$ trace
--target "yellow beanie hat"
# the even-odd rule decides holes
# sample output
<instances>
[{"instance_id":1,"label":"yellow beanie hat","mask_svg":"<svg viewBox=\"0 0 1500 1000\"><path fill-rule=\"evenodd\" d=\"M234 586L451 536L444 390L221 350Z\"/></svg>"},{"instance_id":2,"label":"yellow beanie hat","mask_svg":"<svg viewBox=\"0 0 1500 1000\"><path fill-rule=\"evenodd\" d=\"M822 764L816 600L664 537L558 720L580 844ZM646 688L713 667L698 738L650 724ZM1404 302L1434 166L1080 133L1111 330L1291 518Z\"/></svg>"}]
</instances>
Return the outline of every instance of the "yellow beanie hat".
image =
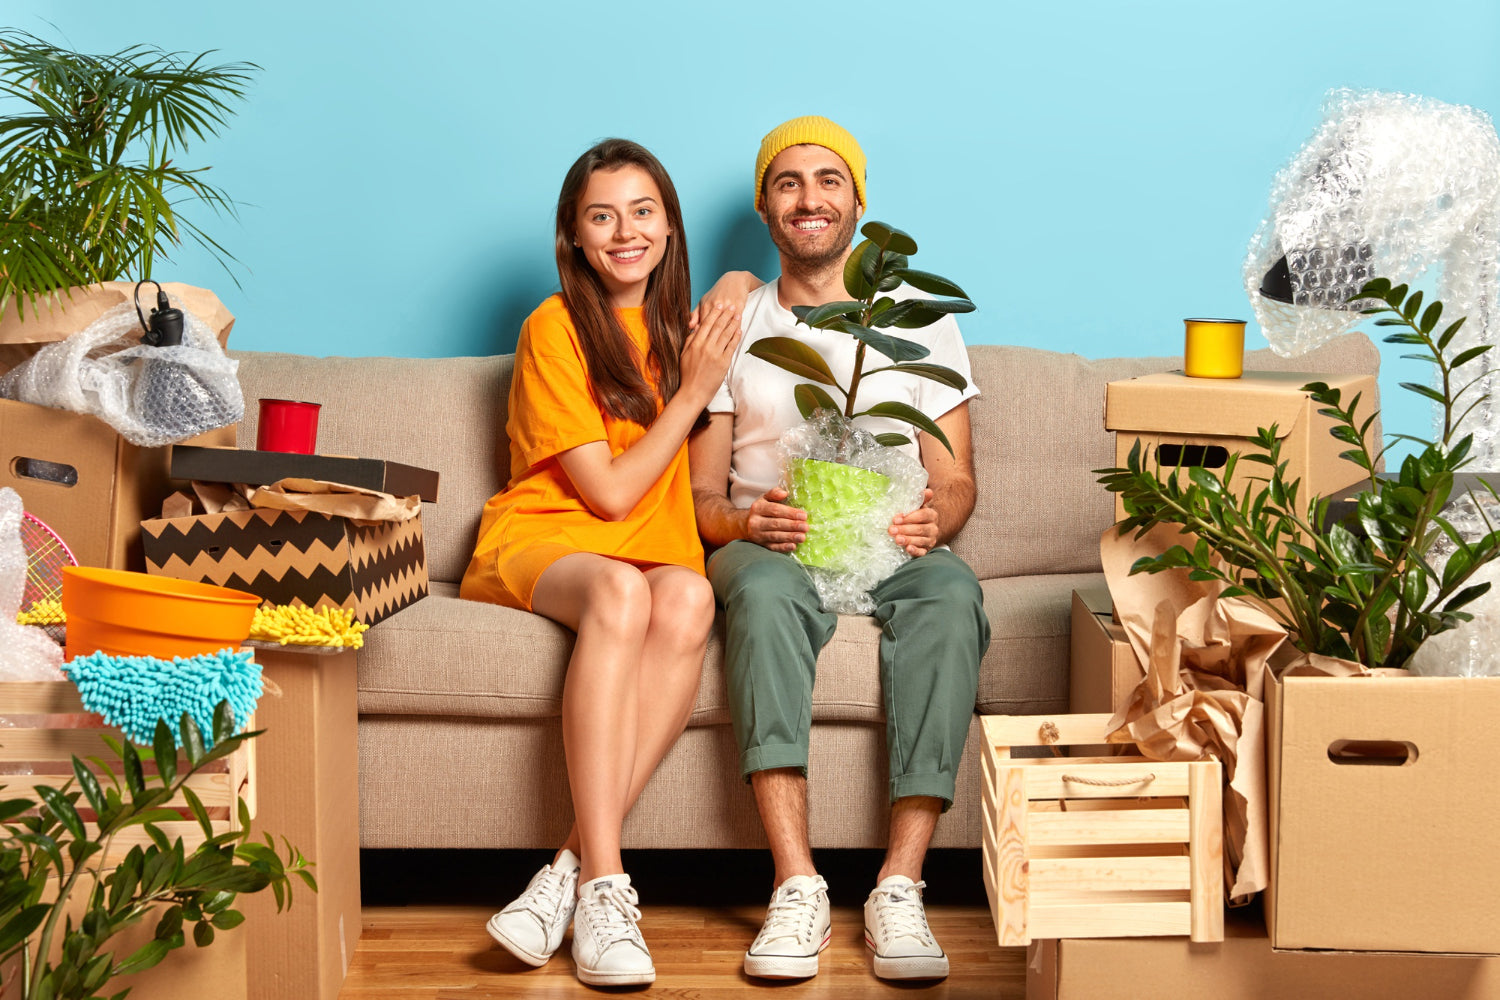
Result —
<instances>
[{"instance_id":1,"label":"yellow beanie hat","mask_svg":"<svg viewBox=\"0 0 1500 1000\"><path fill-rule=\"evenodd\" d=\"M822 146L834 152L844 159L853 176L858 202L862 207L866 206L866 158L857 140L844 128L823 116L804 116L787 121L771 130L762 140L755 168L755 207L757 211L763 209L763 183L765 174L770 164L779 153L794 145L811 144Z\"/></svg>"}]
</instances>

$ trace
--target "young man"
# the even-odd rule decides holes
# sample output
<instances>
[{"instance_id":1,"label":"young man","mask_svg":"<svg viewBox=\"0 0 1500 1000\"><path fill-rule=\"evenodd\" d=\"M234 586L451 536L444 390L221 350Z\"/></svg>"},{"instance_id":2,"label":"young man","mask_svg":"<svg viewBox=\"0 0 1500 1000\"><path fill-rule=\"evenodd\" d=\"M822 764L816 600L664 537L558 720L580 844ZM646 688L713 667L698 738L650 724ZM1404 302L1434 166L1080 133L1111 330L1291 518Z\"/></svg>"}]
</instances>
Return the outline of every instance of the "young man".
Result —
<instances>
[{"instance_id":1,"label":"young man","mask_svg":"<svg viewBox=\"0 0 1500 1000\"><path fill-rule=\"evenodd\" d=\"M842 379L853 369L855 339L798 325L789 307L848 299L841 275L865 201L865 157L853 136L827 118L807 117L786 122L764 137L756 166L755 205L780 253L781 277L753 292L745 306L744 335L707 426L690 440L690 466L700 534L717 550L708 563L709 576L728 619L726 661L741 768L752 785L774 858L776 887L764 925L744 958L748 975L773 978L811 977L830 938L827 886L812 864L807 826L806 773L814 668L820 651L833 635L838 616L822 610L812 579L788 553L805 537L806 514L784 504L776 445L781 433L801 420L792 395L798 378L745 352L754 341L767 336L793 337L815 346ZM967 521L975 496L967 402L978 390L959 391L932 381L887 371L861 384L862 407L890 398L911 404L935 420L953 445L953 455L927 434L906 447L929 471L929 490L921 508L895 517L889 534L914 557L872 591L882 629L880 666L887 721L891 807L889 848L865 908L865 929L877 976L899 979L940 978L948 974L948 959L928 929L922 904L922 863L939 814L953 801L956 771L974 709L979 663L990 638L980 587L971 569L943 546ZM950 315L931 327L899 332L931 348L930 360L968 375L970 369L957 326ZM860 424L875 432L913 430L861 417Z\"/></svg>"}]
</instances>

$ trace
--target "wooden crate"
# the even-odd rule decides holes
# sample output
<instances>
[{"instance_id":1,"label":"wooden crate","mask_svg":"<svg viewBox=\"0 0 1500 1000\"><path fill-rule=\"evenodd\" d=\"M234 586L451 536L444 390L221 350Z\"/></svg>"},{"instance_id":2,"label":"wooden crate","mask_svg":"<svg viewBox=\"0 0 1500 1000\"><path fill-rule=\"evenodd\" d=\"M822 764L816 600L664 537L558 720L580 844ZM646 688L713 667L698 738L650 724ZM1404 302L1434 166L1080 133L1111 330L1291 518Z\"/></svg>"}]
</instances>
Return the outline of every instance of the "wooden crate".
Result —
<instances>
[{"instance_id":1,"label":"wooden crate","mask_svg":"<svg viewBox=\"0 0 1500 1000\"><path fill-rule=\"evenodd\" d=\"M104 727L96 715L89 728L60 728L61 717L86 715L76 687L69 681L0 683L0 716L18 725L0 728L0 785L11 795L34 795L31 789L45 784L59 789L73 776L71 760L74 755L87 762L90 755L108 763L123 786L123 768L102 738L106 735L123 742L125 738L118 729ZM223 760L212 762L187 781L208 812L215 835L238 826L236 798L243 797L253 817L255 812L254 743L251 739ZM171 840L181 837L189 852L204 840L202 830L179 793L166 807L180 810L184 819L154 824ZM130 826L115 837L103 860L104 868L113 867L137 844L144 846L151 842L143 826ZM80 797L77 806L86 820L93 816L86 799ZM148 782L155 783L154 765L146 764ZM189 766L185 758L178 758L179 773ZM106 781L97 766L90 767Z\"/></svg>"},{"instance_id":2,"label":"wooden crate","mask_svg":"<svg viewBox=\"0 0 1500 1000\"><path fill-rule=\"evenodd\" d=\"M1218 762L1158 762L1136 756L1011 758L1014 746L1103 744L1111 715L983 716L983 876L1001 946L1027 946L1033 939L1189 935L1193 941L1223 941L1223 880L1220 766Z\"/></svg>"}]
</instances>

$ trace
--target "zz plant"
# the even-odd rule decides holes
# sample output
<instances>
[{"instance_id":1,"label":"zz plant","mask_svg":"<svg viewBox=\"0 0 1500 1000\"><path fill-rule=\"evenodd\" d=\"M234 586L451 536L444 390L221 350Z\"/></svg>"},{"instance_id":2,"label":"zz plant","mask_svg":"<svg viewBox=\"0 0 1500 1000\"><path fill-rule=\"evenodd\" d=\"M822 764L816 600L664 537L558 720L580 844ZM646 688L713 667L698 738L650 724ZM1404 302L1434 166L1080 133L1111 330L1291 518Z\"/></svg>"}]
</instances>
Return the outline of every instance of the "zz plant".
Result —
<instances>
[{"instance_id":1,"label":"zz plant","mask_svg":"<svg viewBox=\"0 0 1500 1000\"><path fill-rule=\"evenodd\" d=\"M1424 640L1473 618L1463 608L1489 590L1489 582L1471 583L1475 571L1500 555L1500 533L1484 518L1485 532L1477 541L1467 541L1440 512L1455 490L1455 473L1471 462L1472 434L1459 434L1464 418L1484 400L1473 366L1491 345L1455 350L1452 342L1465 320L1461 318L1439 331L1443 305L1435 300L1422 310L1423 293L1376 278L1349 301L1374 300L1362 313L1380 316L1375 325L1400 328L1384 341L1418 349L1405 357L1434 365L1436 387L1410 381L1401 385L1441 406L1442 424L1438 441L1394 434L1421 447L1404 458L1396 475L1376 475L1389 444L1372 451L1367 438L1376 414L1362 415L1359 394L1345 402L1339 391L1317 381L1303 387L1333 422L1330 434L1351 447L1341 455L1367 472L1368 482L1348 516L1330 521L1330 499L1301 496L1299 480L1288 480L1275 425L1258 431L1253 450L1231 457L1220 476L1205 468L1149 468L1137 445L1128 456L1126 467L1098 470L1107 489L1122 496L1127 514L1118 531L1143 533L1158 524L1175 525L1194 539L1134 563L1131 573L1186 568L1192 580L1224 582L1223 596L1242 596L1259 604L1286 627L1295 646L1304 651L1352 660L1369 667L1404 667ZM1441 534L1455 549L1440 569L1431 559L1430 549ZM1259 473L1237 477L1246 462Z\"/></svg>"},{"instance_id":2,"label":"zz plant","mask_svg":"<svg viewBox=\"0 0 1500 1000\"><path fill-rule=\"evenodd\" d=\"M953 448L941 430L929 417L907 404L889 400L859 411L856 398L863 379L885 372L900 372L963 389L968 385L963 375L949 368L921 361L931 353L926 347L885 331L927 327L946 314L971 312L975 307L961 288L944 277L909 267L909 260L919 249L910 234L873 220L860 229L865 239L855 247L844 266L843 281L850 299L814 306L793 306L798 321L812 328L844 332L857 340L854 368L848 386L840 385L827 363L813 348L791 337L769 337L756 341L747 352L807 380L794 389L796 404L805 420L820 408L838 412L849 421L864 415L891 417L932 435L951 452ZM886 294L904 283L938 298L910 298L899 302ZM887 433L876 436L880 444L898 446L910 442L903 434ZM865 369L869 348L889 359L889 364ZM842 396L842 406L822 386L834 389Z\"/></svg>"},{"instance_id":3,"label":"zz plant","mask_svg":"<svg viewBox=\"0 0 1500 1000\"><path fill-rule=\"evenodd\" d=\"M289 844L283 861L268 834L263 844L249 839L250 816L243 800L238 801L238 828L216 834L202 802L185 781L205 765L225 757L259 732L235 734L229 704L223 701L215 710L213 742L207 745L191 717L184 713L180 726L182 751L190 767L177 771L178 751L166 722L158 721L151 749L108 740L123 777L98 758L90 758L100 774L74 756L72 777L60 788L38 785L35 796L0 800L0 971L19 966L19 993L12 982L0 982L0 993L24 1000L124 1000L130 988L107 995L106 987L114 977L149 969L185 943L189 927L196 947L210 946L217 932L234 928L245 918L233 907L238 894L272 889L279 910L291 903L292 875L317 891L307 860ZM186 803L203 831L204 842L187 851L181 838L170 840L156 824L182 818L165 804L179 797ZM131 954L122 957L108 950L112 936L152 915L157 918L153 938ZM150 844L133 846L115 868L103 864L116 837L132 827L144 829ZM86 823L79 809L89 809L97 818ZM143 763L154 760L156 773L148 775Z\"/></svg>"},{"instance_id":4,"label":"zz plant","mask_svg":"<svg viewBox=\"0 0 1500 1000\"><path fill-rule=\"evenodd\" d=\"M257 67L248 63L210 64L207 53L189 56L139 44L105 56L65 51L20 30L0 30L0 102L9 112L0 116L0 312L13 302L18 313L48 291L121 278L150 278L154 261L190 237L222 264L233 258L221 245L181 213L181 206L198 203L232 216L233 202L203 177L208 167L190 167L180 160L191 142L207 139L226 125Z\"/></svg>"}]
</instances>

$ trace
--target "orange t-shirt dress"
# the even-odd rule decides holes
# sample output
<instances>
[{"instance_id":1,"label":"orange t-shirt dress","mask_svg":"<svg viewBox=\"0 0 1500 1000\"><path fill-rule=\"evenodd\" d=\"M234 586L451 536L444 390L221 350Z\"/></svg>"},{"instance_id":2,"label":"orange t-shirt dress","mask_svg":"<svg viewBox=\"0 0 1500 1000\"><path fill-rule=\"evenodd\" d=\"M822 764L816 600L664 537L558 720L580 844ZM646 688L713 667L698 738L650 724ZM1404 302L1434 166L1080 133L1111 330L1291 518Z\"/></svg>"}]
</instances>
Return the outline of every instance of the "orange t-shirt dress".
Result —
<instances>
[{"instance_id":1,"label":"orange t-shirt dress","mask_svg":"<svg viewBox=\"0 0 1500 1000\"><path fill-rule=\"evenodd\" d=\"M525 321L519 336L508 403L510 479L506 489L489 500L483 510L476 549L460 586L460 597L529 610L536 581L555 560L576 552L598 553L641 566L669 564L704 572L704 554L696 530L685 442L660 478L622 521L608 521L589 509L556 458L560 453L589 442L604 441L617 456L647 433L642 425L603 414L594 400L586 364L573 323L558 294L544 301ZM616 311L635 346L643 372L648 364L649 336L640 308Z\"/></svg>"}]
</instances>

